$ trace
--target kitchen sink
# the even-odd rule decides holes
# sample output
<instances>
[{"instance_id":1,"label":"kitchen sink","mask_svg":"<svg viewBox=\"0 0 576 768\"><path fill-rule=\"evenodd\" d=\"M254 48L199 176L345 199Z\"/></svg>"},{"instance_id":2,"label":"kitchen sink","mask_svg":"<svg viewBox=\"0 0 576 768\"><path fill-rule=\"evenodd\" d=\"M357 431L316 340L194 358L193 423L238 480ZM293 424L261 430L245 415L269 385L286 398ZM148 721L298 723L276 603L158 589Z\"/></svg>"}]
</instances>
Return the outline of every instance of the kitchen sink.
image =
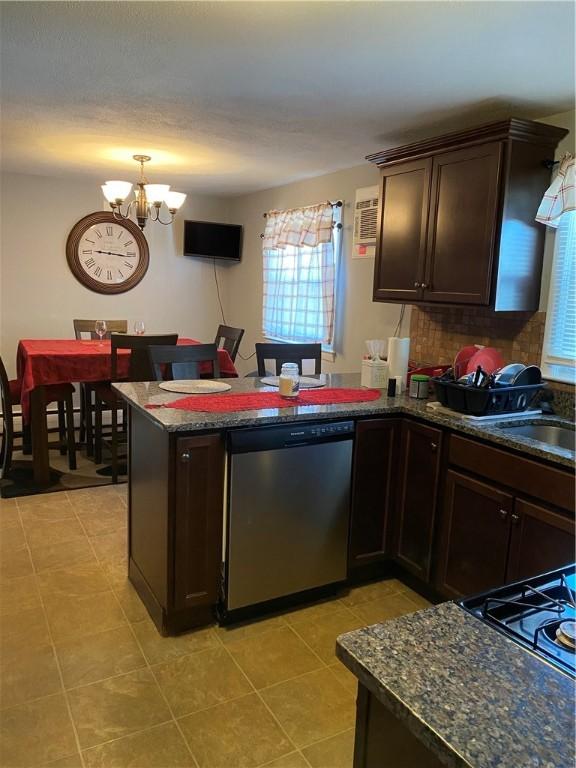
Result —
<instances>
[{"instance_id":1,"label":"kitchen sink","mask_svg":"<svg viewBox=\"0 0 576 768\"><path fill-rule=\"evenodd\" d=\"M561 426L540 424L523 424L521 425L511 425L501 427L502 431L509 433L513 436L520 436L527 437L540 442L572 451L575 451L575 431L569 428Z\"/></svg>"}]
</instances>

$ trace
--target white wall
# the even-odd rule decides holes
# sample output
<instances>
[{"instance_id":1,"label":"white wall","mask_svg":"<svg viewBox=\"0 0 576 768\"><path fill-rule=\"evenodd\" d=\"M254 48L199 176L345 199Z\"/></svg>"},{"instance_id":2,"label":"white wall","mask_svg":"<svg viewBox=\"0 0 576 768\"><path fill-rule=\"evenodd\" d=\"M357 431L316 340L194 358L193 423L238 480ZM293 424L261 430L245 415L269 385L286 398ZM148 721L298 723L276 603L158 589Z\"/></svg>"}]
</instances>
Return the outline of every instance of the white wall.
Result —
<instances>
[{"instance_id":1,"label":"white wall","mask_svg":"<svg viewBox=\"0 0 576 768\"><path fill-rule=\"evenodd\" d=\"M150 267L139 285L127 293L110 296L95 293L82 286L73 276L66 261L65 246L69 231L78 220L89 213L105 208L97 183L18 174L3 174L1 181L1 237L0 318L1 340L0 351L11 376L15 374L15 357L18 340L24 338L71 338L73 318L127 318L132 326L134 319L143 319L149 332L176 332L205 341L212 341L220 320L212 263L182 256L182 227L185 218L225 221L227 202L219 198L190 195L173 226L147 225L145 233L150 249ZM218 267L225 296L225 269Z\"/></svg>"},{"instance_id":2,"label":"white wall","mask_svg":"<svg viewBox=\"0 0 576 768\"><path fill-rule=\"evenodd\" d=\"M344 292L341 321L337 333L337 353L335 362L323 362L323 370L343 372L359 370L360 360L364 351L363 341L370 338L386 338L393 334L399 318L399 305L372 303L372 290L374 259L352 259L353 209L356 189L378 183L378 170L374 165L368 163L349 169L232 199L229 208L229 221L244 225L243 259L239 265L230 266L228 272L228 284L227 319L231 325L239 325L247 329L240 352L245 356L254 350L254 342L262 340L262 248L260 236L265 224L263 213L274 208L287 208L317 203L323 200L344 200L343 215L343 235L340 285ZM237 368L244 373L255 368L255 361L237 360ZM409 312L407 310L402 328L407 334L409 327Z\"/></svg>"}]
</instances>

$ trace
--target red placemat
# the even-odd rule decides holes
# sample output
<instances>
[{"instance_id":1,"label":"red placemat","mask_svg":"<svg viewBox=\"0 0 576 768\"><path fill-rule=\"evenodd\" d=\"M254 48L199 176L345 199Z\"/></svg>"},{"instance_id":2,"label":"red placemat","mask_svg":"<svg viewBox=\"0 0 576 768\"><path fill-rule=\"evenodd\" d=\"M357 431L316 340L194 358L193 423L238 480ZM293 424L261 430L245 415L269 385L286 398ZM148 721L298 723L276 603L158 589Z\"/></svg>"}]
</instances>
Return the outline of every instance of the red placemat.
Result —
<instances>
[{"instance_id":1,"label":"red placemat","mask_svg":"<svg viewBox=\"0 0 576 768\"><path fill-rule=\"evenodd\" d=\"M320 405L370 401L378 399L381 395L381 390L357 388L328 388L302 391L297 398L283 398L276 392L244 393L232 393L217 395L195 395L184 397L163 406L150 406L151 408L164 407L191 411L214 412L232 412L236 411L285 408L308 405Z\"/></svg>"}]
</instances>

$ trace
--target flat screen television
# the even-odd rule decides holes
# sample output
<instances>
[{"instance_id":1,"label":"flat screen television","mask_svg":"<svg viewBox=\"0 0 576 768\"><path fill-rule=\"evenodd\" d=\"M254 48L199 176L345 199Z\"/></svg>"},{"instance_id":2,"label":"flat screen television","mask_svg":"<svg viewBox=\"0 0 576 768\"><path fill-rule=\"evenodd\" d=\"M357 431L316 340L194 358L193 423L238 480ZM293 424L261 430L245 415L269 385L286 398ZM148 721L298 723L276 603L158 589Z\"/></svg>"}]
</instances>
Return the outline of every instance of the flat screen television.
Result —
<instances>
[{"instance_id":1,"label":"flat screen television","mask_svg":"<svg viewBox=\"0 0 576 768\"><path fill-rule=\"evenodd\" d=\"M199 221L192 221L186 220L184 224L184 255L189 256L215 258L231 261L240 261L242 248L242 226L238 225Z\"/></svg>"}]
</instances>

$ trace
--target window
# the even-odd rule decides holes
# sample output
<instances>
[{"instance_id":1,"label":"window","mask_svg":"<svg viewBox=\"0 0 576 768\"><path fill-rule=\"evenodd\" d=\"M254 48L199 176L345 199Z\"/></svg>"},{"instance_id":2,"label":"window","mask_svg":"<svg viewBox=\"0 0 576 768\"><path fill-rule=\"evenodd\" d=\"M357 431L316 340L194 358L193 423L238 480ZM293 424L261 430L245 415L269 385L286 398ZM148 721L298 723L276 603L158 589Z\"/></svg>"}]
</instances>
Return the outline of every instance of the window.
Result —
<instances>
[{"instance_id":1,"label":"window","mask_svg":"<svg viewBox=\"0 0 576 768\"><path fill-rule=\"evenodd\" d=\"M321 343L326 351L333 351L336 286L341 237L339 228L330 226L328 234L317 238L326 240L313 245L301 245L287 244L276 247L266 247L272 240L265 235L263 251L263 273L264 281L263 304L263 333L265 337L284 342L303 343ZM341 209L337 208L330 215L334 224L339 222ZM275 224L270 221L267 225L271 231ZM269 218L276 213L271 211Z\"/></svg>"},{"instance_id":2,"label":"window","mask_svg":"<svg viewBox=\"0 0 576 768\"><path fill-rule=\"evenodd\" d=\"M555 242L546 319L545 334L542 361L542 369L544 377L559 381L576 383L575 363L576 359L576 210L569 210L562 213L555 235Z\"/></svg>"}]
</instances>

